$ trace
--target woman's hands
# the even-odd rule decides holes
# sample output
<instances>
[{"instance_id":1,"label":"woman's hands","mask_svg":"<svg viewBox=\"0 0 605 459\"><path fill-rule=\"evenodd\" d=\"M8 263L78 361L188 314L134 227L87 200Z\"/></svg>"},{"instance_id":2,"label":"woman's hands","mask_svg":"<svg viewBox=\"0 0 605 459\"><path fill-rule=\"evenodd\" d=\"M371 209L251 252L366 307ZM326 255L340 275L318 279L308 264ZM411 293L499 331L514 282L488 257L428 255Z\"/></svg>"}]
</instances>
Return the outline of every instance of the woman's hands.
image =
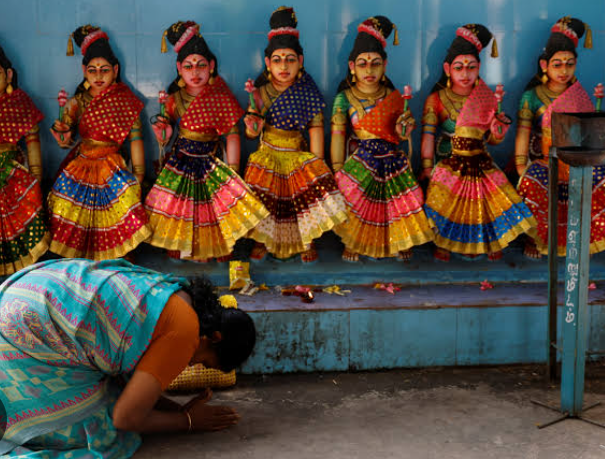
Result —
<instances>
[{"instance_id":1,"label":"woman's hands","mask_svg":"<svg viewBox=\"0 0 605 459\"><path fill-rule=\"evenodd\" d=\"M510 118L503 112L494 115L490 123L490 131L493 138L499 141L503 140L512 122Z\"/></svg>"},{"instance_id":2,"label":"woman's hands","mask_svg":"<svg viewBox=\"0 0 605 459\"><path fill-rule=\"evenodd\" d=\"M412 115L411 110L406 110L397 120L395 128L396 133L403 139L407 139L415 128L416 126L416 122Z\"/></svg>"},{"instance_id":3,"label":"woman's hands","mask_svg":"<svg viewBox=\"0 0 605 459\"><path fill-rule=\"evenodd\" d=\"M159 144L163 146L163 145L167 144L171 137L172 137L173 129L170 124L168 119L159 115L157 118L156 122L152 124L152 129L154 133Z\"/></svg>"},{"instance_id":4,"label":"woman's hands","mask_svg":"<svg viewBox=\"0 0 605 459\"><path fill-rule=\"evenodd\" d=\"M253 109L249 107L247 114L244 118L244 122L246 127L246 136L249 138L255 138L259 136L264 126L264 119L258 110Z\"/></svg>"},{"instance_id":5,"label":"woman's hands","mask_svg":"<svg viewBox=\"0 0 605 459\"><path fill-rule=\"evenodd\" d=\"M69 126L59 120L55 120L55 122L51 128L50 131L52 135L55 139L61 148L68 148L72 146L73 142L72 136L73 134Z\"/></svg>"},{"instance_id":6,"label":"woman's hands","mask_svg":"<svg viewBox=\"0 0 605 459\"><path fill-rule=\"evenodd\" d=\"M144 433L159 432L181 432L189 430L189 419L191 419L191 431L217 431L233 426L239 421L240 417L233 408L225 406L206 404L212 398L212 392L208 389L199 394L177 410L174 403L162 403L163 407L155 407L161 396L162 391L159 381L152 375L143 371L135 370L114 406L113 413L113 420L115 427L121 430Z\"/></svg>"},{"instance_id":7,"label":"woman's hands","mask_svg":"<svg viewBox=\"0 0 605 459\"><path fill-rule=\"evenodd\" d=\"M240 417L235 410L227 406L215 405L210 405L206 404L212 399L212 390L206 389L183 406L183 411L187 412L191 418L192 430L197 431L216 431L228 428L238 423L240 419Z\"/></svg>"}]
</instances>

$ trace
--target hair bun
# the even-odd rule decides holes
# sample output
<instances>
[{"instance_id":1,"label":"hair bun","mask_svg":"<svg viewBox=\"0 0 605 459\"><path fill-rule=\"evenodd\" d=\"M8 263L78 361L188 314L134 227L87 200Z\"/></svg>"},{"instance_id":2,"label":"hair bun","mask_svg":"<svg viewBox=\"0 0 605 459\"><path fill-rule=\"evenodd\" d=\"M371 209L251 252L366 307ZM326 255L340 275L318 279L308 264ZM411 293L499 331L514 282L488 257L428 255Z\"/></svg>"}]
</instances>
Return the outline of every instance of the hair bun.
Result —
<instances>
[{"instance_id":1,"label":"hair bun","mask_svg":"<svg viewBox=\"0 0 605 459\"><path fill-rule=\"evenodd\" d=\"M74 40L78 47L82 48L81 47L84 40L89 34L100 29L99 27L93 26L88 24L77 28L72 35Z\"/></svg>"},{"instance_id":2,"label":"hair bun","mask_svg":"<svg viewBox=\"0 0 605 459\"><path fill-rule=\"evenodd\" d=\"M194 21L178 21L170 26L166 31L167 35L166 36L169 42L174 46L179 40L185 32L189 27L197 25Z\"/></svg>"},{"instance_id":3,"label":"hair bun","mask_svg":"<svg viewBox=\"0 0 605 459\"><path fill-rule=\"evenodd\" d=\"M273 12L271 16L269 21L271 29L277 29L285 27L296 28L297 26L297 20L293 7L288 7L282 6Z\"/></svg>"}]
</instances>

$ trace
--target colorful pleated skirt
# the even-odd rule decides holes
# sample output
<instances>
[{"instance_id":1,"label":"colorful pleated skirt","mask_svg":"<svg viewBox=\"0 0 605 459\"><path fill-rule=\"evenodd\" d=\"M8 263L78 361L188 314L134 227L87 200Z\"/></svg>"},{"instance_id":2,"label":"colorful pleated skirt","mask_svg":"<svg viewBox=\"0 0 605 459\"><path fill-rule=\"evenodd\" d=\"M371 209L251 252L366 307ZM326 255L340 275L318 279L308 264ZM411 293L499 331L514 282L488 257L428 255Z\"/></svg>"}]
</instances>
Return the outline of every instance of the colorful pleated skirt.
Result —
<instances>
[{"instance_id":1,"label":"colorful pleated skirt","mask_svg":"<svg viewBox=\"0 0 605 459\"><path fill-rule=\"evenodd\" d=\"M103 260L123 257L148 238L151 232L147 224L147 216L141 200L141 188L135 177L126 168L125 163L116 146L99 146L84 141L79 147L78 155L61 171L51 190L48 199L51 222L51 230L52 240L49 250L65 258L86 258L96 260Z\"/></svg>"},{"instance_id":2,"label":"colorful pleated skirt","mask_svg":"<svg viewBox=\"0 0 605 459\"><path fill-rule=\"evenodd\" d=\"M245 181L261 200L270 214L247 236L259 242L263 243L271 254L278 258L287 258L309 250L312 241L347 219L346 205L331 172L323 160L304 150L304 139L298 131L285 131L265 126L259 150L250 156L245 175Z\"/></svg>"},{"instance_id":3,"label":"colorful pleated skirt","mask_svg":"<svg viewBox=\"0 0 605 459\"><path fill-rule=\"evenodd\" d=\"M39 182L20 164L15 160L16 148L0 153L0 275L9 275L35 262L49 249L50 236L45 221L42 200L42 192Z\"/></svg>"},{"instance_id":4,"label":"colorful pleated skirt","mask_svg":"<svg viewBox=\"0 0 605 459\"><path fill-rule=\"evenodd\" d=\"M519 181L518 191L535 217L537 222L536 233L534 239L539 252L545 256L548 252L548 230L549 224L548 211L548 199L549 175L548 160L539 159L531 163ZM598 253L605 250L605 166L598 166L593 168L590 245L589 250L591 254ZM557 250L558 256L566 256L567 221L568 217L568 181L561 177L558 180L557 223Z\"/></svg>"},{"instance_id":5,"label":"colorful pleated skirt","mask_svg":"<svg viewBox=\"0 0 605 459\"><path fill-rule=\"evenodd\" d=\"M236 241L244 236L268 215L268 211L240 177L224 163L212 155L218 143L214 141L205 142L190 140L180 136L175 143L173 152L147 197L145 204L153 234L149 242L155 246L180 252L180 257L198 260L204 260L229 255L232 251Z\"/></svg>"},{"instance_id":6,"label":"colorful pleated skirt","mask_svg":"<svg viewBox=\"0 0 605 459\"><path fill-rule=\"evenodd\" d=\"M505 248L520 235L534 230L536 222L531 212L503 173L486 152L470 156L463 156L454 153L451 157L443 160L436 165L432 173L427 194L425 209L427 216L435 228L435 245L451 252L469 255L488 254L498 252Z\"/></svg>"},{"instance_id":7,"label":"colorful pleated skirt","mask_svg":"<svg viewBox=\"0 0 605 459\"><path fill-rule=\"evenodd\" d=\"M336 173L335 178L348 206L348 220L335 228L334 232L340 236L346 248L353 252L375 258L394 257L400 252L433 240L434 234L423 208L424 196L412 172L407 158L402 152L395 150L395 145L380 139L360 140L357 150L346 162L342 170Z\"/></svg>"}]
</instances>

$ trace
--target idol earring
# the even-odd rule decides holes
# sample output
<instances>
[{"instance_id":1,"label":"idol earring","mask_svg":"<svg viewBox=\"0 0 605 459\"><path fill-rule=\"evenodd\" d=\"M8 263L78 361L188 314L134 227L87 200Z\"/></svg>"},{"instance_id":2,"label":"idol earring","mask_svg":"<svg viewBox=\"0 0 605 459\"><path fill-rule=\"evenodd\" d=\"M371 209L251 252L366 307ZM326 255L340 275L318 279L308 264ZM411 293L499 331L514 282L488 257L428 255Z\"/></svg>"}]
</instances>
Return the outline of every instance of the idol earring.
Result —
<instances>
[{"instance_id":1,"label":"idol earring","mask_svg":"<svg viewBox=\"0 0 605 459\"><path fill-rule=\"evenodd\" d=\"M384 82L382 83L386 82L387 79L385 74L383 74L381 78L381 82Z\"/></svg>"},{"instance_id":2,"label":"idol earring","mask_svg":"<svg viewBox=\"0 0 605 459\"><path fill-rule=\"evenodd\" d=\"M451 83L450 76L451 75L447 74L447 78L446 85L447 88L451 88Z\"/></svg>"},{"instance_id":3,"label":"idol earring","mask_svg":"<svg viewBox=\"0 0 605 459\"><path fill-rule=\"evenodd\" d=\"M187 87L186 86L186 84L182 77L180 77L177 83L178 87L183 88Z\"/></svg>"},{"instance_id":4,"label":"idol earring","mask_svg":"<svg viewBox=\"0 0 605 459\"><path fill-rule=\"evenodd\" d=\"M356 81L356 75L354 71L352 69L351 72L351 76L352 74L351 81L352 83L356 83L357 79Z\"/></svg>"},{"instance_id":5,"label":"idol earring","mask_svg":"<svg viewBox=\"0 0 605 459\"><path fill-rule=\"evenodd\" d=\"M301 67L298 72L297 77L299 80L302 77L304 69L304 67Z\"/></svg>"},{"instance_id":6,"label":"idol earring","mask_svg":"<svg viewBox=\"0 0 605 459\"><path fill-rule=\"evenodd\" d=\"M86 79L83 84L83 88L84 86L85 90L88 90L91 86L90 84Z\"/></svg>"},{"instance_id":7,"label":"idol earring","mask_svg":"<svg viewBox=\"0 0 605 459\"><path fill-rule=\"evenodd\" d=\"M548 74L546 69L543 70L543 74L540 78L540 79L543 84L547 84L549 80Z\"/></svg>"},{"instance_id":8,"label":"idol earring","mask_svg":"<svg viewBox=\"0 0 605 459\"><path fill-rule=\"evenodd\" d=\"M267 73L267 78L270 82L272 79L272 75L269 68L267 67L266 71Z\"/></svg>"},{"instance_id":9,"label":"idol earring","mask_svg":"<svg viewBox=\"0 0 605 459\"><path fill-rule=\"evenodd\" d=\"M480 79L478 76L474 83L474 86L477 87L479 85Z\"/></svg>"},{"instance_id":10,"label":"idol earring","mask_svg":"<svg viewBox=\"0 0 605 459\"><path fill-rule=\"evenodd\" d=\"M9 95L11 95L13 91L13 88L11 83L9 83L6 88L6 93Z\"/></svg>"},{"instance_id":11,"label":"idol earring","mask_svg":"<svg viewBox=\"0 0 605 459\"><path fill-rule=\"evenodd\" d=\"M577 77L574 75L571 80L572 85L573 84L577 81Z\"/></svg>"}]
</instances>

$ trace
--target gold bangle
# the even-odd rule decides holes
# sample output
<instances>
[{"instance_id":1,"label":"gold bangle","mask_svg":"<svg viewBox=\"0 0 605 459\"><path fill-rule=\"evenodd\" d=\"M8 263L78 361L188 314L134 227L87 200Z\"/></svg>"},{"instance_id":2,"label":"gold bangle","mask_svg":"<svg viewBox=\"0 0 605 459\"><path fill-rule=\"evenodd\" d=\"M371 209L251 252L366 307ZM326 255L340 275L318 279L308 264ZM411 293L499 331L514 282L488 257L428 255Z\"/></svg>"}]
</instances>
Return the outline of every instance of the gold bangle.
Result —
<instances>
[{"instance_id":1,"label":"gold bangle","mask_svg":"<svg viewBox=\"0 0 605 459\"><path fill-rule=\"evenodd\" d=\"M235 172L238 172L239 170L239 164L230 164L227 166Z\"/></svg>"},{"instance_id":2,"label":"gold bangle","mask_svg":"<svg viewBox=\"0 0 605 459\"><path fill-rule=\"evenodd\" d=\"M192 419L190 414L189 414L187 410L185 410L184 413L187 417L188 422L188 426L187 433L189 433L192 431L193 427Z\"/></svg>"},{"instance_id":3,"label":"gold bangle","mask_svg":"<svg viewBox=\"0 0 605 459\"><path fill-rule=\"evenodd\" d=\"M432 158L422 158L421 163L422 169L431 168L434 166L434 159Z\"/></svg>"},{"instance_id":4,"label":"gold bangle","mask_svg":"<svg viewBox=\"0 0 605 459\"><path fill-rule=\"evenodd\" d=\"M42 166L36 165L30 165L29 168L30 172L35 175L39 172L41 173L42 171Z\"/></svg>"},{"instance_id":5,"label":"gold bangle","mask_svg":"<svg viewBox=\"0 0 605 459\"><path fill-rule=\"evenodd\" d=\"M515 165L525 165L527 164L528 158L527 156L515 156Z\"/></svg>"},{"instance_id":6,"label":"gold bangle","mask_svg":"<svg viewBox=\"0 0 605 459\"><path fill-rule=\"evenodd\" d=\"M144 174L145 172L145 166L139 165L135 165L134 164L133 169L134 174Z\"/></svg>"}]
</instances>

